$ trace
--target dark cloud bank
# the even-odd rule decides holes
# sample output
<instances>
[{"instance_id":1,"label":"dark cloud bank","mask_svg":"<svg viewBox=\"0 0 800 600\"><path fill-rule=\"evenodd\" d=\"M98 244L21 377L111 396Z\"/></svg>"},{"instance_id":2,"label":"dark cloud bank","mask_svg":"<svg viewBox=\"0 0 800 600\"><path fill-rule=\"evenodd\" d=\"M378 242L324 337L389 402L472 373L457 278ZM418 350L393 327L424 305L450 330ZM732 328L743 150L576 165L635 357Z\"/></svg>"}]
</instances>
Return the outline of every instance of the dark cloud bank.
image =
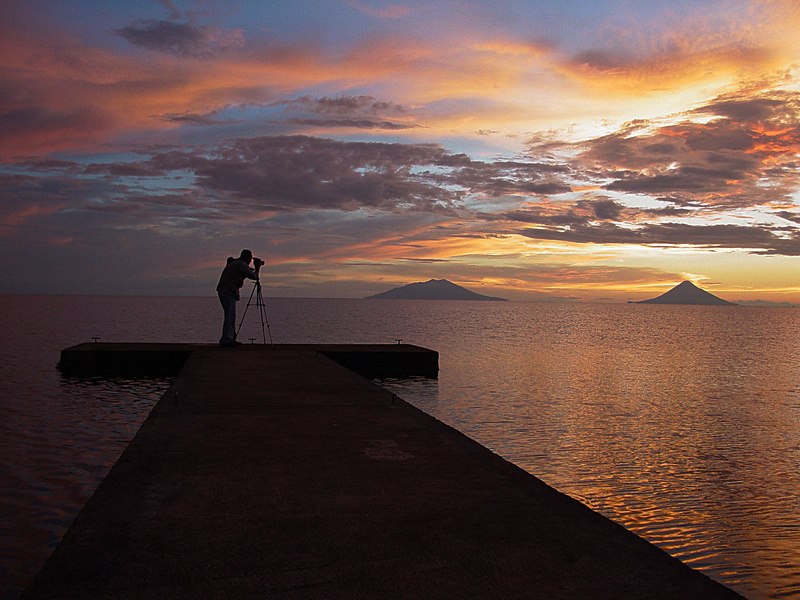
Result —
<instances>
[{"instance_id":1,"label":"dark cloud bank","mask_svg":"<svg viewBox=\"0 0 800 600\"><path fill-rule=\"evenodd\" d=\"M465 194L477 191L494 195L509 193L555 193L569 190L568 186L553 180L552 173L563 169L546 165L507 162L485 163L473 161L463 154L452 154L437 145L358 142L344 142L305 136L277 136L245 139L208 151L177 150L154 153L148 160L135 163L92 164L86 167L86 173L120 176L163 177L175 171L191 172L201 188L215 193L218 197L239 202L260 209L293 210L309 208L345 210L360 209L445 211L459 208Z\"/></svg>"},{"instance_id":2,"label":"dark cloud bank","mask_svg":"<svg viewBox=\"0 0 800 600\"><path fill-rule=\"evenodd\" d=\"M231 37L216 29L208 26L197 26L187 23L158 20L145 20L116 30L116 33L134 45L154 51L170 54L177 56L205 58L238 45Z\"/></svg>"},{"instance_id":3,"label":"dark cloud bank","mask_svg":"<svg viewBox=\"0 0 800 600\"><path fill-rule=\"evenodd\" d=\"M755 97L732 94L715 100L686 114L684 122L662 126L646 121L632 121L615 133L564 148L580 152L571 163L574 177L594 182L609 192L649 196L663 205L659 208L632 209L612 200L583 201L555 206L551 203L506 213L501 217L537 226L525 229L523 234L533 238L579 243L670 245L688 244L710 248L737 248L759 253L800 255L800 237L794 223L800 222L800 214L785 209L799 183L797 154L800 149L800 95L787 92L771 92ZM783 227L759 222L749 226L712 223L727 213L741 209L753 210L786 220L790 225ZM689 215L709 220L710 224L688 224L669 220ZM538 154L557 150L557 144L540 145L532 141L532 152Z\"/></svg>"},{"instance_id":4,"label":"dark cloud bank","mask_svg":"<svg viewBox=\"0 0 800 600\"><path fill-rule=\"evenodd\" d=\"M692 225L677 223L665 223L649 224L636 228L627 228L611 223L603 223L594 225L578 224L562 230L530 228L521 232L528 237L577 243L630 244L658 246L691 245L713 248L736 248L766 254L800 255L800 232L796 231L789 233L784 229L773 229L732 225Z\"/></svg>"},{"instance_id":5,"label":"dark cloud bank","mask_svg":"<svg viewBox=\"0 0 800 600\"><path fill-rule=\"evenodd\" d=\"M390 102L380 100L368 95L328 97L315 98L307 96L276 102L273 106L283 107L288 114L287 122L294 125L317 127L395 130L410 129L420 127L418 123L395 120L400 117L407 118L410 111L403 106Z\"/></svg>"},{"instance_id":6,"label":"dark cloud bank","mask_svg":"<svg viewBox=\"0 0 800 600\"><path fill-rule=\"evenodd\" d=\"M701 203L752 206L785 196L787 189L778 185L768 190L762 184L766 179L789 186L796 182L798 164L795 157L800 147L800 95L785 93L777 93L766 97L750 98L725 97L714 101L687 114L687 120L681 123L659 127L645 121L632 122L617 132L587 142L578 160L585 172L598 181L609 181L605 186L607 190L649 194L674 194L676 198L688 198ZM689 121L690 116L706 116L708 121Z\"/></svg>"},{"instance_id":7,"label":"dark cloud bank","mask_svg":"<svg viewBox=\"0 0 800 600\"><path fill-rule=\"evenodd\" d=\"M799 255L798 215L787 196L797 188L800 101L798 95L786 93L748 99L732 96L718 99L687 114L686 121L661 127L645 121L632 122L613 134L568 147L573 157L557 160L557 144L533 149L529 160L476 161L463 154L452 153L438 145L340 141L300 135L245 138L212 148L155 149L141 161L93 164L80 168L75 163L53 164L30 160L25 168L60 171L56 180L60 189L86 187L85 176L103 179L113 194L89 203L93 211L139 212L141 218L189 217L199 219L229 219L267 211L294 212L315 209L350 211L426 212L472 219L481 234L517 234L537 239L582 243L687 245L770 254ZM337 98L302 98L278 103L305 114L310 122L364 127L394 127L390 118L405 116L406 108L368 96L348 96ZM206 39L184 30L150 24L126 33L140 42L175 52L194 52ZM180 176L187 180L186 189L157 195L142 192L135 184L137 178L170 178ZM741 209L754 209L775 217L748 226L719 222L717 217ZM466 201L476 196L494 200L496 206L508 205L509 209L475 214ZM32 182L7 179L0 183L2 197L19 196L21 187L36 185ZM657 201L652 208L635 208L624 199L630 193L648 196ZM576 186L594 184L595 191L570 194ZM687 215L708 221L704 224L680 222ZM689 119L693 114L710 117L697 122ZM200 124L211 115L193 115Z\"/></svg>"}]
</instances>

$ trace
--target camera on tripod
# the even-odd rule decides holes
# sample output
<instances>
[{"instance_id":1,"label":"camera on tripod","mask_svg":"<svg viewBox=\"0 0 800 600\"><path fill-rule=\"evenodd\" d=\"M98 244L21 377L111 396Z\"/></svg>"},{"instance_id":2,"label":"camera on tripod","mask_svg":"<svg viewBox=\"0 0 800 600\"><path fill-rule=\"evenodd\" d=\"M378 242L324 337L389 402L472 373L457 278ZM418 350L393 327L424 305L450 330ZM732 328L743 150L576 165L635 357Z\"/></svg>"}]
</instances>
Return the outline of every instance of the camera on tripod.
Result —
<instances>
[{"instance_id":1,"label":"camera on tripod","mask_svg":"<svg viewBox=\"0 0 800 600\"><path fill-rule=\"evenodd\" d=\"M259 268L265 264L265 261L259 258L255 257L254 256L253 261L255 267Z\"/></svg>"}]
</instances>

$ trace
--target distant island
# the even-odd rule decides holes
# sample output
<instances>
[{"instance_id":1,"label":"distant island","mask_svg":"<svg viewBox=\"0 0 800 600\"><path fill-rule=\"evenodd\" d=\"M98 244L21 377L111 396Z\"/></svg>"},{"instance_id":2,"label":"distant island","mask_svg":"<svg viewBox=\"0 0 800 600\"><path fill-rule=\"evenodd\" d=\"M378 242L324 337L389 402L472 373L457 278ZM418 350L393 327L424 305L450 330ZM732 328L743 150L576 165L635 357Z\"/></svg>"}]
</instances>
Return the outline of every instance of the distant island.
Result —
<instances>
[{"instance_id":1,"label":"distant island","mask_svg":"<svg viewBox=\"0 0 800 600\"><path fill-rule=\"evenodd\" d=\"M425 282L417 282L394 288L385 292L366 297L370 299L399 299L422 300L462 300L485 301L506 301L505 298L494 297L478 294L445 279L436 280L432 279Z\"/></svg>"},{"instance_id":2,"label":"distant island","mask_svg":"<svg viewBox=\"0 0 800 600\"><path fill-rule=\"evenodd\" d=\"M658 304L710 305L737 305L735 303L724 300L698 287L689 281L684 281L679 284L667 292L657 297L650 299L636 302L630 301L628 303Z\"/></svg>"}]
</instances>

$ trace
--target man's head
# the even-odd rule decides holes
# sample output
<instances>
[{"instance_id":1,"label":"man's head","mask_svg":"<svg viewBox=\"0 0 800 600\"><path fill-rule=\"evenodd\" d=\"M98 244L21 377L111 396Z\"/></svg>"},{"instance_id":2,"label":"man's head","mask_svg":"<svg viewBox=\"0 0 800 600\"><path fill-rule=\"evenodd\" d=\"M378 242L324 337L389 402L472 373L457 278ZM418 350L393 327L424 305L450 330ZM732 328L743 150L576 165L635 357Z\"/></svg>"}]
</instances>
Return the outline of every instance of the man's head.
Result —
<instances>
[{"instance_id":1,"label":"man's head","mask_svg":"<svg viewBox=\"0 0 800 600\"><path fill-rule=\"evenodd\" d=\"M240 255L239 259L245 261L248 265L252 260L253 256L252 252L248 249L243 249L240 254Z\"/></svg>"}]
</instances>

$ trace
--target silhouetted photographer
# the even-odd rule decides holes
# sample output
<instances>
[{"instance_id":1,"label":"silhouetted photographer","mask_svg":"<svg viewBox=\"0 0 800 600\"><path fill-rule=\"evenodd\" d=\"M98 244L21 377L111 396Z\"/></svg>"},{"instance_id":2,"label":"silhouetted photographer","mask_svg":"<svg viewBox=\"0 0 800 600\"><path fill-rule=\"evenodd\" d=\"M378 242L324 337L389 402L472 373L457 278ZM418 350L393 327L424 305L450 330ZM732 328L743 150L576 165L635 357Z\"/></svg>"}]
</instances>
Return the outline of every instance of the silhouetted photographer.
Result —
<instances>
[{"instance_id":1,"label":"silhouetted photographer","mask_svg":"<svg viewBox=\"0 0 800 600\"><path fill-rule=\"evenodd\" d=\"M226 347L241 345L236 339L236 303L240 298L240 291L245 279L259 281L259 269L265 262L259 258L254 258L250 250L244 248L238 258L229 257L216 288L224 313L222 336L219 341L219 346ZM249 267L252 261L254 268Z\"/></svg>"}]
</instances>

